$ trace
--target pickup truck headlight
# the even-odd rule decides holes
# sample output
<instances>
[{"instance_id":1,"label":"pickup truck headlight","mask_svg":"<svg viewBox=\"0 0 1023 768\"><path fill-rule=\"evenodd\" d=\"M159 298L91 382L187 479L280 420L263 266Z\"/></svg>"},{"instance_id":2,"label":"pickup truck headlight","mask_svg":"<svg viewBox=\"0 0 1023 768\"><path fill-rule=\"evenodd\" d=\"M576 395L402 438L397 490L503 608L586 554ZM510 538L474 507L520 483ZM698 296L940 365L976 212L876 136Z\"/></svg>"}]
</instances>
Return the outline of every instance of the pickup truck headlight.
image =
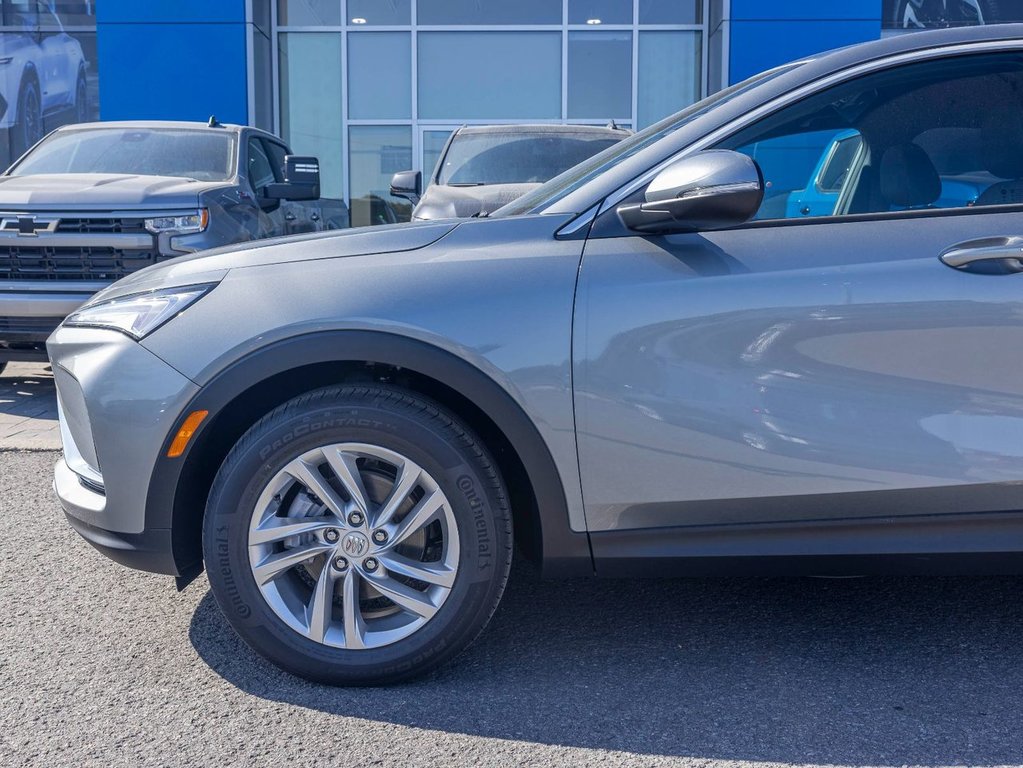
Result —
<instances>
[{"instance_id":1,"label":"pickup truck headlight","mask_svg":"<svg viewBox=\"0 0 1023 768\"><path fill-rule=\"evenodd\" d=\"M171 232L178 234L185 234L198 233L205 230L209 220L209 210L204 208L190 214L147 218L144 222L145 227L149 232L156 234Z\"/></svg>"},{"instance_id":2,"label":"pickup truck headlight","mask_svg":"<svg viewBox=\"0 0 1023 768\"><path fill-rule=\"evenodd\" d=\"M87 306L71 314L64 322L64 326L114 329L139 340L170 320L210 291L216 284L202 284L179 287L123 296Z\"/></svg>"}]
</instances>

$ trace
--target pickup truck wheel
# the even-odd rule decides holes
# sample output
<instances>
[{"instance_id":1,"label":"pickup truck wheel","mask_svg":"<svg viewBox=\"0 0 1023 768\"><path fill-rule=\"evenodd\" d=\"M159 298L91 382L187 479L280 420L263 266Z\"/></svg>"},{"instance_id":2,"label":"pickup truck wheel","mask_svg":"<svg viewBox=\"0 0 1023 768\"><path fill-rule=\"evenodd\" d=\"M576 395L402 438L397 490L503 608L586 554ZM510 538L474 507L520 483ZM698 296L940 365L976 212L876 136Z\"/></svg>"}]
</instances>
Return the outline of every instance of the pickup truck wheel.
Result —
<instances>
[{"instance_id":1,"label":"pickup truck wheel","mask_svg":"<svg viewBox=\"0 0 1023 768\"><path fill-rule=\"evenodd\" d=\"M18 97L18 123L14 126L12 140L12 153L15 158L19 157L35 144L43 135L43 127L39 89L34 79L26 78L22 82Z\"/></svg>"},{"instance_id":2,"label":"pickup truck wheel","mask_svg":"<svg viewBox=\"0 0 1023 768\"><path fill-rule=\"evenodd\" d=\"M350 685L389 683L420 674L439 665L466 647L487 624L503 592L511 562L511 515L504 486L485 448L466 426L438 405L402 389L372 386L322 389L296 398L268 414L243 436L218 471L207 507L203 536L204 554L212 591L231 625L254 650L287 671L317 682Z\"/></svg>"}]
</instances>

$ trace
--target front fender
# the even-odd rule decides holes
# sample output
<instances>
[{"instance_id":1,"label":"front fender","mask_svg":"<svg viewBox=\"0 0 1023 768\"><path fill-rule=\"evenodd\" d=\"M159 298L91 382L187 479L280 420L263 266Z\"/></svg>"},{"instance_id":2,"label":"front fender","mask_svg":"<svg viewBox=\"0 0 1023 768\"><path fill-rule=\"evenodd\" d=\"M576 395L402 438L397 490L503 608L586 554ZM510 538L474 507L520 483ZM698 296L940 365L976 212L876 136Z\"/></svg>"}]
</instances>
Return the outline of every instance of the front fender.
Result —
<instances>
[{"instance_id":1,"label":"front fender","mask_svg":"<svg viewBox=\"0 0 1023 768\"><path fill-rule=\"evenodd\" d=\"M516 400L498 383L478 368L451 353L419 340L385 332L369 331L323 331L280 340L252 352L213 375L183 411L178 421L197 409L210 411L181 458L165 458L179 424L166 437L148 489L145 528L172 528L175 563L179 574L186 579L201 571L201 542L198 538L209 485L195 482L204 452L216 438L217 429L227 427L217 419L230 404L267 380L301 367L326 363L373 363L395 366L431 379L462 394L490 417L518 454L536 494L541 556L545 576L592 575L592 562L587 534L571 531L565 489L548 445ZM262 414L251 414L250 425ZM217 468L205 466L207 474Z\"/></svg>"}]
</instances>

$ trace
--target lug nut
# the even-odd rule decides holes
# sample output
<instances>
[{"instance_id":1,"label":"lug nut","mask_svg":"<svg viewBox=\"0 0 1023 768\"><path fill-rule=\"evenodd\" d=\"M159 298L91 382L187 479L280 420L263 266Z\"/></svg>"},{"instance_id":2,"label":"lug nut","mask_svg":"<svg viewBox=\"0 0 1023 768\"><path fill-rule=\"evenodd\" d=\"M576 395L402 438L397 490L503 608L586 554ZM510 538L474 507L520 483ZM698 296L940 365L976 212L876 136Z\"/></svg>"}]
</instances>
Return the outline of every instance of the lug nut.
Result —
<instances>
[{"instance_id":1,"label":"lug nut","mask_svg":"<svg viewBox=\"0 0 1023 768\"><path fill-rule=\"evenodd\" d=\"M349 564L346 558L338 556L334 558L333 563L334 568L340 571L344 571L348 568Z\"/></svg>"},{"instance_id":2,"label":"lug nut","mask_svg":"<svg viewBox=\"0 0 1023 768\"><path fill-rule=\"evenodd\" d=\"M388 537L386 532L382 530L378 530L373 533L372 538L374 542L378 544L382 544L386 542Z\"/></svg>"},{"instance_id":3,"label":"lug nut","mask_svg":"<svg viewBox=\"0 0 1023 768\"><path fill-rule=\"evenodd\" d=\"M374 571L378 568L378 563L376 559L372 558L367 558L363 564L367 571Z\"/></svg>"},{"instance_id":4,"label":"lug nut","mask_svg":"<svg viewBox=\"0 0 1023 768\"><path fill-rule=\"evenodd\" d=\"M349 523L354 526L360 526L364 521L364 516L359 512L352 512L349 516Z\"/></svg>"},{"instance_id":5,"label":"lug nut","mask_svg":"<svg viewBox=\"0 0 1023 768\"><path fill-rule=\"evenodd\" d=\"M333 528L329 528L324 531L324 539L329 543L336 543L340 538L340 534L338 530Z\"/></svg>"}]
</instances>

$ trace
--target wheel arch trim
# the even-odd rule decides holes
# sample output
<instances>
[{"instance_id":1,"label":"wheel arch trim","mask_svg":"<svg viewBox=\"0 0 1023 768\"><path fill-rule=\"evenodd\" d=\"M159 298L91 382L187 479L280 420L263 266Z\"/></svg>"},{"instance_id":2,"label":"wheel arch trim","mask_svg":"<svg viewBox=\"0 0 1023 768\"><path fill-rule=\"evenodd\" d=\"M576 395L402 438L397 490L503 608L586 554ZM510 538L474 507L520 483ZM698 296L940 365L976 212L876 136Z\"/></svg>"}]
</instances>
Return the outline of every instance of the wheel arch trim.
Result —
<instances>
[{"instance_id":1,"label":"wheel arch trim","mask_svg":"<svg viewBox=\"0 0 1023 768\"><path fill-rule=\"evenodd\" d=\"M342 330L310 333L279 340L245 355L214 374L185 408L166 437L149 484L145 514L145 528L172 528L189 523L189 516L201 518L204 510L187 509L179 483L193 453L202 444L216 418L205 420L180 458L169 459L166 455L181 418L196 410L208 410L213 417L243 394L271 378L303 366L326 364L373 363L398 367L433 380L461 394L492 420L518 455L534 491L540 528L541 560L545 576L592 575L593 569L588 534L570 529L567 495L550 449L518 401L490 375L454 353L416 339L382 331ZM188 579L201 571L201 562L195 562L194 544L183 544L181 536L175 536L174 559L181 577Z\"/></svg>"}]
</instances>

